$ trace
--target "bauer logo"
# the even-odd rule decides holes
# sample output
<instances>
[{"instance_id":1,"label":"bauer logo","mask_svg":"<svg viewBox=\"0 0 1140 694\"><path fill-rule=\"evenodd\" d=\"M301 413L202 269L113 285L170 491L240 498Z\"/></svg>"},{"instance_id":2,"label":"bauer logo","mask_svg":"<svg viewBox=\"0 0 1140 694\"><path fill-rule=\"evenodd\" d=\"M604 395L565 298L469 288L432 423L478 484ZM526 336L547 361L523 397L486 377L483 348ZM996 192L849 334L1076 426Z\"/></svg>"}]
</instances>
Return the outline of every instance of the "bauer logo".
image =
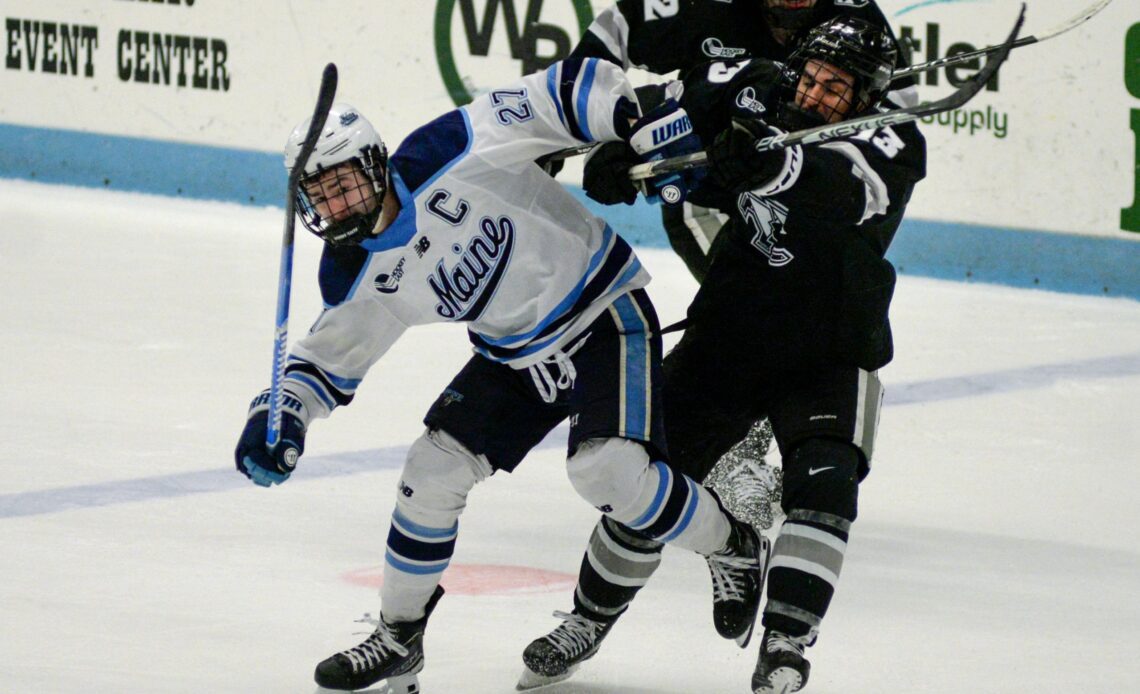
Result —
<instances>
[{"instance_id":1,"label":"bauer logo","mask_svg":"<svg viewBox=\"0 0 1140 694\"><path fill-rule=\"evenodd\" d=\"M522 76L544 69L552 63L567 57L594 17L589 0L437 0L434 21L434 42L437 61L444 84L453 102L458 106L468 104L477 96Z\"/></svg>"}]
</instances>

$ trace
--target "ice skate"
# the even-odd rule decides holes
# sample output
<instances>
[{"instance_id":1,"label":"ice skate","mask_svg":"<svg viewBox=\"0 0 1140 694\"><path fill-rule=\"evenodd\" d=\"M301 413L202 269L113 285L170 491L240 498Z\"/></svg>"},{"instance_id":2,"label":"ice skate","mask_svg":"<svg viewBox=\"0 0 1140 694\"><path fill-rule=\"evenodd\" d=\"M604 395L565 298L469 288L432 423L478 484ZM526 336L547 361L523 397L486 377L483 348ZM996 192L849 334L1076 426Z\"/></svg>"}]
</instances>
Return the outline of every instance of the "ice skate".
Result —
<instances>
[{"instance_id":1,"label":"ice skate","mask_svg":"<svg viewBox=\"0 0 1140 694\"><path fill-rule=\"evenodd\" d=\"M423 667L423 635L428 618L444 592L443 588L438 586L425 607L425 614L421 619L410 622L387 622L382 617L374 633L358 646L334 655L318 664L315 673L315 681L321 688L342 691L351 691L365 688L386 679L385 694L417 694L420 690L416 675Z\"/></svg>"},{"instance_id":2,"label":"ice skate","mask_svg":"<svg viewBox=\"0 0 1140 694\"><path fill-rule=\"evenodd\" d=\"M594 655L613 624L595 621L575 613L555 611L554 616L564 621L552 631L528 645L523 654L524 670L517 685L517 690L529 690L566 680L577 670L581 663Z\"/></svg>"},{"instance_id":3,"label":"ice skate","mask_svg":"<svg viewBox=\"0 0 1140 694\"><path fill-rule=\"evenodd\" d=\"M726 639L734 639L742 649L746 647L750 639L762 596L765 576L770 550L769 539L759 535L748 523L730 517L731 526L728 542L724 549L706 557L712 578L714 623L719 634Z\"/></svg>"},{"instance_id":4,"label":"ice skate","mask_svg":"<svg viewBox=\"0 0 1140 694\"><path fill-rule=\"evenodd\" d=\"M811 637L792 637L777 631L767 630L764 635L756 667L752 679L752 689L755 694L789 694L801 690L807 683L810 670L810 662L803 657L804 650L811 642Z\"/></svg>"}]
</instances>

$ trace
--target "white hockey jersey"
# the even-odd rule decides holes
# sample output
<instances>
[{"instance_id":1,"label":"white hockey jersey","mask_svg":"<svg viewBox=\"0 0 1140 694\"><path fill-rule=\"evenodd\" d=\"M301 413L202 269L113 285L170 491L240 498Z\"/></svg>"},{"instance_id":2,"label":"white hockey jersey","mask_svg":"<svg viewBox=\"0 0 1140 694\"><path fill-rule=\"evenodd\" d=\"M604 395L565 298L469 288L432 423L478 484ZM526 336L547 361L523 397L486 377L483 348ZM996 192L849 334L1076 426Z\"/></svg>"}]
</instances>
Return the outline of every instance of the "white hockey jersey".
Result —
<instances>
[{"instance_id":1,"label":"white hockey jersey","mask_svg":"<svg viewBox=\"0 0 1140 694\"><path fill-rule=\"evenodd\" d=\"M326 308L307 335L291 349L284 385L305 403L308 418L327 416L334 407L348 403L364 374L410 326L442 321L464 321L476 352L520 370L552 355L588 326L618 296L646 285L650 279L628 244L533 163L539 156L587 142L620 140L629 116L637 116L633 89L620 69L606 61L574 59L556 64L438 118L410 134L390 158L392 184L401 205L399 215L385 231L355 247L325 249L318 276Z\"/></svg>"}]
</instances>

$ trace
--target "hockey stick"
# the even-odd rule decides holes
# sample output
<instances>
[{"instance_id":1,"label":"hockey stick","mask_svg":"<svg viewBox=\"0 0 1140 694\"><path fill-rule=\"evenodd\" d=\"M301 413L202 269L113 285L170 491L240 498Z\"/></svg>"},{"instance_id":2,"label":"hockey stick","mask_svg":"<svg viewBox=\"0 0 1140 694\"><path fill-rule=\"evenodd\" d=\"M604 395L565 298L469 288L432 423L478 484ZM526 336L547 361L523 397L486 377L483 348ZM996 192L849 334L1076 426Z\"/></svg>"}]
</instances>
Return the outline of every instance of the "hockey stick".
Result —
<instances>
[{"instance_id":1,"label":"hockey stick","mask_svg":"<svg viewBox=\"0 0 1140 694\"><path fill-rule=\"evenodd\" d=\"M1009 37L989 58L981 70L960 86L958 90L943 99L910 107L878 113L803 130L766 137L756 141L755 148L758 152L772 151L803 144L810 144L850 136L860 132L913 121L921 118L961 107L978 93L1007 57L1016 40L1024 19L1025 7L1023 2L1019 16ZM638 181L661 175L708 165L708 159L705 150L694 153L636 165L629 170L631 180Z\"/></svg>"},{"instance_id":2,"label":"hockey stick","mask_svg":"<svg viewBox=\"0 0 1140 694\"><path fill-rule=\"evenodd\" d=\"M1015 48L1033 44L1049 39L1069 31L1087 21L1110 4L1111 0L1097 0L1093 4L1068 20L1038 35L1023 37L1014 42L1009 48ZM1005 46L1000 44L923 63L897 70L892 75L892 81L948 66L961 63L1002 50Z\"/></svg>"},{"instance_id":3,"label":"hockey stick","mask_svg":"<svg viewBox=\"0 0 1140 694\"><path fill-rule=\"evenodd\" d=\"M1094 3L1069 19L1040 34L1021 38L1014 42L1009 48L1015 48L1038 43L1065 33L1086 22L1110 4L1112 0L1098 0ZM892 74L892 81L948 66L967 62L975 58L989 55L1005 48L1005 44L1000 44L899 69ZM587 153L595 147L597 143L592 143L562 150L550 156L551 160L561 160Z\"/></svg>"},{"instance_id":4,"label":"hockey stick","mask_svg":"<svg viewBox=\"0 0 1140 694\"><path fill-rule=\"evenodd\" d=\"M271 451L280 441L282 410L284 395L283 385L286 355L296 208L296 197L307 162L324 127L336 93L338 75L336 65L330 62L323 70L317 101L309 127L300 152L289 174L287 188L285 211L285 223L280 259L272 372L266 441L267 446Z\"/></svg>"}]
</instances>

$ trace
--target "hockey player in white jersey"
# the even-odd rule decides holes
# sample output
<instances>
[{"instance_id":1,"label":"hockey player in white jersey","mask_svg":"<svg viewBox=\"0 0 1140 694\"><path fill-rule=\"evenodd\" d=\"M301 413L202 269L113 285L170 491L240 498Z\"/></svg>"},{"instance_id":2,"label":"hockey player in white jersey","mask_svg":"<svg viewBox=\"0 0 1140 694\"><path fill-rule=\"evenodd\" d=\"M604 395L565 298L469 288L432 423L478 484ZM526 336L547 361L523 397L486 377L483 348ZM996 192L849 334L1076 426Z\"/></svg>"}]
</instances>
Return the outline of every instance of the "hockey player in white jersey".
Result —
<instances>
[{"instance_id":1,"label":"hockey player in white jersey","mask_svg":"<svg viewBox=\"0 0 1140 694\"><path fill-rule=\"evenodd\" d=\"M424 419L427 430L412 444L400 480L386 548L379 627L365 642L320 662L314 678L322 687L351 691L385 679L396 690L423 667L422 632L443 591L438 583L454 552L459 516L474 485L500 470L510 472L549 431L569 416L568 476L578 494L609 516L650 537L704 554L717 585L734 584L747 600L714 601L714 618L752 624L758 607L768 546L750 527L726 514L708 491L668 467L660 403L661 340L656 315L643 288L650 279L628 244L533 163L538 156L586 142L625 140L652 158L692 127L682 112L639 119L632 88L619 68L594 58L561 62L440 117L410 134L389 159L380 136L360 113L347 105L335 105L303 177L297 205L304 225L327 242L318 274L325 308L307 336L294 345L288 360L281 442L271 451L265 446L268 392L255 398L235 454L237 469L262 487L285 482L295 467L309 423L348 403L365 374L408 327L440 321L466 321L475 355L441 394ZM309 125L305 122L289 138L285 163L293 163Z\"/></svg>"}]
</instances>

